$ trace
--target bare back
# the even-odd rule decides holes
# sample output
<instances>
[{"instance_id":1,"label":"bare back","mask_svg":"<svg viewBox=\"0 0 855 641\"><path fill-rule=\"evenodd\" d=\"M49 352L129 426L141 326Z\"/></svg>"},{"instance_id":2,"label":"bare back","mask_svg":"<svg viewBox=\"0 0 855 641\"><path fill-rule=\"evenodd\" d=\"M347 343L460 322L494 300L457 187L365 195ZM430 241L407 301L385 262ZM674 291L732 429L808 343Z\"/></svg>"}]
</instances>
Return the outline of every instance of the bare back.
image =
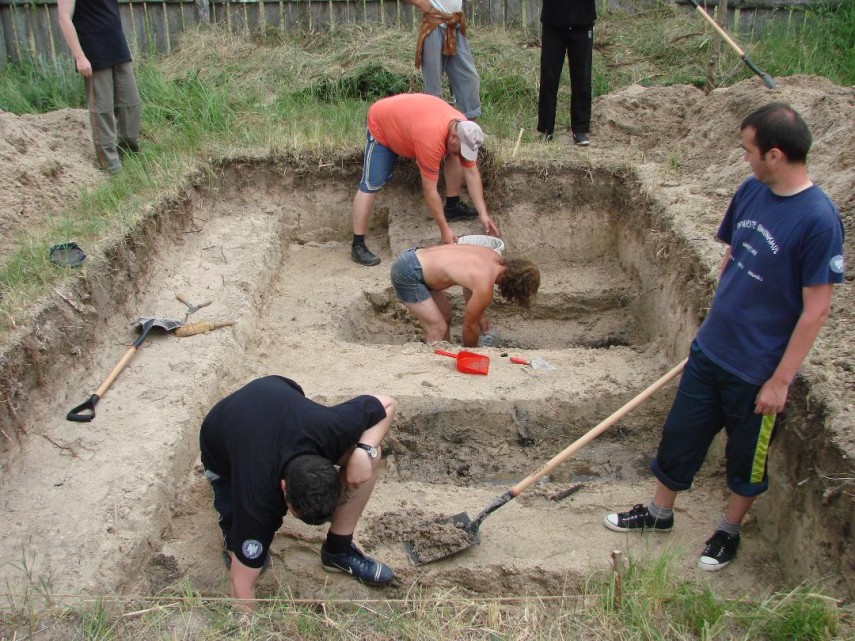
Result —
<instances>
[{"instance_id":1,"label":"bare back","mask_svg":"<svg viewBox=\"0 0 855 641\"><path fill-rule=\"evenodd\" d=\"M416 253L422 268L425 285L431 290L442 290L457 285L469 290L475 295L488 295L492 298L492 291L497 279L505 269L501 262L501 257L494 249L473 245L447 244L418 249Z\"/></svg>"}]
</instances>

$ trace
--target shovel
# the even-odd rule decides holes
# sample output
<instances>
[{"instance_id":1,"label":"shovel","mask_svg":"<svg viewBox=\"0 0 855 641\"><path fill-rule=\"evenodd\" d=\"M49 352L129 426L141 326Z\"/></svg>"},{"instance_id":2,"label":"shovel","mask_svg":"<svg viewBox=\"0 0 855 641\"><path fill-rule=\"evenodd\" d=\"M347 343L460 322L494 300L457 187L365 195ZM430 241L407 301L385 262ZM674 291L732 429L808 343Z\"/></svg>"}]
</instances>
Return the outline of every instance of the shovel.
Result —
<instances>
[{"instance_id":1,"label":"shovel","mask_svg":"<svg viewBox=\"0 0 855 641\"><path fill-rule=\"evenodd\" d=\"M472 352L466 351L461 351L456 354L439 349L435 349L435 353L441 355L451 357L457 359L457 370L463 373L474 374L487 375L489 366L489 357Z\"/></svg>"},{"instance_id":2,"label":"shovel","mask_svg":"<svg viewBox=\"0 0 855 641\"><path fill-rule=\"evenodd\" d=\"M538 357L530 360L520 357L513 356L509 359L512 363L531 366L533 369L540 370L554 370L556 368L545 360Z\"/></svg>"},{"instance_id":3,"label":"shovel","mask_svg":"<svg viewBox=\"0 0 855 641\"><path fill-rule=\"evenodd\" d=\"M735 52L751 71L761 78L767 88L774 90L777 89L776 83L768 74L757 67L749 57L728 35L704 9L698 4L697 0L688 0L699 13L715 30Z\"/></svg>"},{"instance_id":4,"label":"shovel","mask_svg":"<svg viewBox=\"0 0 855 641\"><path fill-rule=\"evenodd\" d=\"M140 335L95 392L83 403L71 409L66 416L67 420L77 422L91 422L95 417L95 406L100 398L104 395L110 386L129 362L146 338L153 327L159 327L169 332L181 326L181 322L154 318L140 317L134 322L140 326Z\"/></svg>"},{"instance_id":5,"label":"shovel","mask_svg":"<svg viewBox=\"0 0 855 641\"><path fill-rule=\"evenodd\" d=\"M466 533L459 546L453 549L446 548L434 555L420 554L412 542L405 542L405 549L413 565L421 565L454 555L480 542L480 525L488 515L504 505L569 458L578 450L594 439L669 382L681 372L688 359L684 360L622 407L527 477L498 497L483 510L474 521L465 512L437 520L437 524L450 524Z\"/></svg>"}]
</instances>

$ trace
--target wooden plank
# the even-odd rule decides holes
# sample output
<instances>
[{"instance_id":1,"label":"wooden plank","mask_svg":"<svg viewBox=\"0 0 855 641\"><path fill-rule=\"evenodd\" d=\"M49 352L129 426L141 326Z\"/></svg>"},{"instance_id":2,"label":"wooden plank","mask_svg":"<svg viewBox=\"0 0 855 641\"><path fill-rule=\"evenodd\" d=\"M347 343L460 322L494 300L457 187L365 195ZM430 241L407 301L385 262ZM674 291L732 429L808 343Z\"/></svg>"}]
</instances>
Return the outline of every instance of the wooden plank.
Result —
<instances>
[{"instance_id":1,"label":"wooden plank","mask_svg":"<svg viewBox=\"0 0 855 641\"><path fill-rule=\"evenodd\" d=\"M264 17L265 23L268 29L282 29L282 16L281 12L282 2L265 2L263 5Z\"/></svg>"},{"instance_id":2,"label":"wooden plank","mask_svg":"<svg viewBox=\"0 0 855 641\"><path fill-rule=\"evenodd\" d=\"M11 30L10 36L6 41L11 45L8 51L11 59L16 61L21 60L25 53L25 43L26 25L22 14L24 10L20 6L12 5L10 15L9 13Z\"/></svg>"},{"instance_id":3,"label":"wooden plank","mask_svg":"<svg viewBox=\"0 0 855 641\"><path fill-rule=\"evenodd\" d=\"M503 22L504 26L510 28L521 28L521 18L522 14L521 7L524 1L525 0L505 0L505 4Z\"/></svg>"},{"instance_id":4,"label":"wooden plank","mask_svg":"<svg viewBox=\"0 0 855 641\"><path fill-rule=\"evenodd\" d=\"M0 7L0 70L8 63L8 57L5 34L5 15L7 12L4 8Z\"/></svg>"}]
</instances>

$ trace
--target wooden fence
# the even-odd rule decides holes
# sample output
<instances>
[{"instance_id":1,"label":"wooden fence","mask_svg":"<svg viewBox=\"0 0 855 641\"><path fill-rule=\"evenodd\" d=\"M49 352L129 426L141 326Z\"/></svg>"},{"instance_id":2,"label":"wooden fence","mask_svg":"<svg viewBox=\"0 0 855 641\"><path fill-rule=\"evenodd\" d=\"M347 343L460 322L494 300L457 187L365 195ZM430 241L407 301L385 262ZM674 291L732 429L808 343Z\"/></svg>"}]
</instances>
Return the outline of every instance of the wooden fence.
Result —
<instances>
[{"instance_id":1,"label":"wooden fence","mask_svg":"<svg viewBox=\"0 0 855 641\"><path fill-rule=\"evenodd\" d=\"M418 18L414 9L403 0L119 0L122 23L132 53L136 56L150 52L171 52L181 32L198 24L228 25L233 31L251 33L259 29L313 29L333 28L338 24L354 22L387 24L398 27L411 27ZM40 56L55 59L68 53L57 23L56 0L0 0L0 69L8 62ZM467 0L466 9L470 24L500 25L537 31L541 0ZM737 16L739 31L756 32L758 11L816 3L818 0L728 0L729 11ZM597 0L602 7L619 7L630 9L654 5L664 0ZM710 12L717 0L705 0ZM689 0L666 0L687 5Z\"/></svg>"}]
</instances>

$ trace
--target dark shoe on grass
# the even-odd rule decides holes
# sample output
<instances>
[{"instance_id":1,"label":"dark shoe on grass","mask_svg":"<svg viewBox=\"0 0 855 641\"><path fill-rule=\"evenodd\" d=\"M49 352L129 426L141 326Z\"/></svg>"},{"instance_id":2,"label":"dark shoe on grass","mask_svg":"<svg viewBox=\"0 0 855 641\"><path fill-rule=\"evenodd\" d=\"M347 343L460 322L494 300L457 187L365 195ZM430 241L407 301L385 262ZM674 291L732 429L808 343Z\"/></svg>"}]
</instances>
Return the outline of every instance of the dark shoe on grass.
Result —
<instances>
[{"instance_id":1,"label":"dark shoe on grass","mask_svg":"<svg viewBox=\"0 0 855 641\"><path fill-rule=\"evenodd\" d=\"M351 543L348 551L340 554L330 554L323 545L321 551L321 559L323 570L330 572L341 572L349 574L364 584L376 586L381 586L390 582L395 577L392 569L381 562L365 555L358 547Z\"/></svg>"},{"instance_id":2,"label":"dark shoe on grass","mask_svg":"<svg viewBox=\"0 0 855 641\"><path fill-rule=\"evenodd\" d=\"M353 261L365 266L374 266L380 263L381 259L375 255L363 244L359 244L355 245L352 245L351 256Z\"/></svg>"},{"instance_id":3,"label":"dark shoe on grass","mask_svg":"<svg viewBox=\"0 0 855 641\"><path fill-rule=\"evenodd\" d=\"M117 146L118 150L121 155L137 154L141 152L140 146L138 141L130 140L120 140Z\"/></svg>"},{"instance_id":4,"label":"dark shoe on grass","mask_svg":"<svg viewBox=\"0 0 855 641\"><path fill-rule=\"evenodd\" d=\"M590 144L590 140L588 134L582 133L577 133L573 132L573 140L576 145L584 146L588 146Z\"/></svg>"},{"instance_id":5,"label":"dark shoe on grass","mask_svg":"<svg viewBox=\"0 0 855 641\"><path fill-rule=\"evenodd\" d=\"M621 513L612 513L607 515L604 519L604 525L609 529L619 532L628 532L633 531L642 532L646 530L652 530L658 532L670 532L674 523L673 515L666 519L656 519L651 516L646 506L637 503L631 510Z\"/></svg>"}]
</instances>

